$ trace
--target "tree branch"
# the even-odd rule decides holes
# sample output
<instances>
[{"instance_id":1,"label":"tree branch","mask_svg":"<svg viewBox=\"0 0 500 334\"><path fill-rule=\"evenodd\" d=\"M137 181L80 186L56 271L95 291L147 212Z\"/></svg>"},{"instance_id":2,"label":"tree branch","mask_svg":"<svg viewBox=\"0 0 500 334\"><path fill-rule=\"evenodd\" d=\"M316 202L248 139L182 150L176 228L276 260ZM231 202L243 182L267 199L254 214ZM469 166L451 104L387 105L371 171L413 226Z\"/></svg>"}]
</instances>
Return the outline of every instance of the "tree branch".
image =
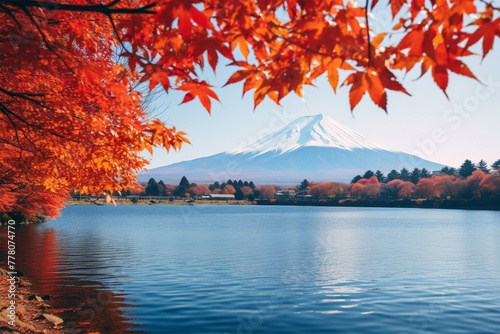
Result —
<instances>
[{"instance_id":1,"label":"tree branch","mask_svg":"<svg viewBox=\"0 0 500 334\"><path fill-rule=\"evenodd\" d=\"M35 26L37 30L41 36L48 50L50 50L56 57L60 59L63 64L70 70L70 72L74 74L73 70L69 65L52 47L49 42L47 37L43 31L29 11L26 7L21 7L21 8L29 18Z\"/></svg>"},{"instance_id":2,"label":"tree branch","mask_svg":"<svg viewBox=\"0 0 500 334\"><path fill-rule=\"evenodd\" d=\"M15 23L17 24L18 28L22 29L22 26L13 13L9 8L1 4L0 5L0 9L4 11L8 16L12 18Z\"/></svg>"},{"instance_id":3,"label":"tree branch","mask_svg":"<svg viewBox=\"0 0 500 334\"><path fill-rule=\"evenodd\" d=\"M45 107L41 102L30 97L42 97L46 95L44 94L26 93L12 92L1 87L0 88L0 92L4 93L12 97L18 97L29 101L41 107Z\"/></svg>"},{"instance_id":4,"label":"tree branch","mask_svg":"<svg viewBox=\"0 0 500 334\"><path fill-rule=\"evenodd\" d=\"M365 9L365 10L366 30L368 46L368 66L370 66L372 62L371 50L371 46L370 31L368 13L370 0L366 0Z\"/></svg>"},{"instance_id":5,"label":"tree branch","mask_svg":"<svg viewBox=\"0 0 500 334\"><path fill-rule=\"evenodd\" d=\"M63 4L55 2L47 1L25 0L2 0L3 4L6 4L19 7L34 7L43 8L50 11L53 10L63 10L75 12L91 12L102 13L108 16L115 14L156 14L155 10L148 10L156 6L156 2L137 8L111 8L120 1L116 0L107 5L79 5Z\"/></svg>"}]
</instances>

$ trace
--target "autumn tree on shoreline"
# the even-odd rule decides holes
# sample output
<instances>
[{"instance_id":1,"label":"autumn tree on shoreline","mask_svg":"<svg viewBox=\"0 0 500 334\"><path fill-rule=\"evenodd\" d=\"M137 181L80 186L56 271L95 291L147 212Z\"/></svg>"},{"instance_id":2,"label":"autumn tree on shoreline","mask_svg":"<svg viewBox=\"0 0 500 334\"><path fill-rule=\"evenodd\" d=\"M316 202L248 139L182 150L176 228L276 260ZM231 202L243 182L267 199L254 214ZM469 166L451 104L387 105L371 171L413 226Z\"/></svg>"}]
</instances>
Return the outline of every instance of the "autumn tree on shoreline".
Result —
<instances>
[{"instance_id":1,"label":"autumn tree on shoreline","mask_svg":"<svg viewBox=\"0 0 500 334\"><path fill-rule=\"evenodd\" d=\"M326 75L334 91L340 86L349 86L351 109L355 108L366 93L382 109L387 110L387 90L407 93L396 74L420 67L423 74L429 71L438 87L446 93L450 72L474 78L463 60L474 54L469 49L482 41L482 57L487 56L500 32L499 9L487 1L403 0L389 3L394 22L390 31L372 35L368 17L374 7L388 5L374 0L358 4L339 0L258 0L244 1L222 0L111 0L107 2L92 0L39 1L35 0L1 0L0 5L0 118L3 130L0 135L0 199L2 211L17 211L27 215L42 213L55 217L69 191L94 194L109 194L135 186L137 173L149 162L140 155L143 150L151 151L154 146L177 149L187 142L183 132L152 117L142 107L143 96L136 89L139 82L153 89L160 85L167 93L173 90L185 92L183 103L198 99L210 113L212 101L219 101L210 84L200 78L201 69L209 66L216 70L219 59L226 58L237 70L226 83L243 82L244 93L254 89L254 104L258 105L267 97L278 103L292 91L301 97L304 86L313 84L318 77ZM339 82L339 71L350 72L344 82ZM403 38L391 39L394 33Z\"/></svg>"}]
</instances>

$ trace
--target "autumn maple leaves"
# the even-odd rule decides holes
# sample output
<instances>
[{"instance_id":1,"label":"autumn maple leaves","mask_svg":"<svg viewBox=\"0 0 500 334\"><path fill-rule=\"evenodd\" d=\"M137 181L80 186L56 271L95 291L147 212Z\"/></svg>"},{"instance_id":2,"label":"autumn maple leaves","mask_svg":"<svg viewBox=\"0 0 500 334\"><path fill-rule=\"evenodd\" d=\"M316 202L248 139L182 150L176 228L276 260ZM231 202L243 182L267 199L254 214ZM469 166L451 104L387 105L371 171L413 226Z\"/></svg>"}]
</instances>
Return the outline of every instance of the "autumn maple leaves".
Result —
<instances>
[{"instance_id":1,"label":"autumn maple leaves","mask_svg":"<svg viewBox=\"0 0 500 334\"><path fill-rule=\"evenodd\" d=\"M192 56L196 55L198 64L203 67L205 53L214 71L220 55L230 60L239 69L228 79L227 84L243 82L243 94L254 89L254 104L258 105L267 97L278 103L292 91L302 97L304 85L312 85L319 76L326 74L334 91L340 86L349 86L351 110L355 108L366 93L382 109L387 110L387 91L391 90L408 94L398 78L398 72L408 72L418 65L423 76L429 70L437 86L446 93L450 72L474 78L463 59L474 54L470 49L482 39L483 58L491 50L495 36L500 34L500 18L495 18L496 8L486 2L469 0L453 1L397 0L386 3L368 0L361 6L339 0L267 0L239 2L219 0L220 1L188 2L168 1L170 8L167 24L171 25L171 31L179 30L178 37L197 42L189 46ZM190 84L183 83L178 89L187 91L184 103L198 97L206 109L210 110L210 99L218 99L205 82L186 79ZM375 8L389 5L394 21L393 29L373 35L367 14ZM340 83L339 71L347 71L347 78ZM176 28L173 13L180 13Z\"/></svg>"}]
</instances>

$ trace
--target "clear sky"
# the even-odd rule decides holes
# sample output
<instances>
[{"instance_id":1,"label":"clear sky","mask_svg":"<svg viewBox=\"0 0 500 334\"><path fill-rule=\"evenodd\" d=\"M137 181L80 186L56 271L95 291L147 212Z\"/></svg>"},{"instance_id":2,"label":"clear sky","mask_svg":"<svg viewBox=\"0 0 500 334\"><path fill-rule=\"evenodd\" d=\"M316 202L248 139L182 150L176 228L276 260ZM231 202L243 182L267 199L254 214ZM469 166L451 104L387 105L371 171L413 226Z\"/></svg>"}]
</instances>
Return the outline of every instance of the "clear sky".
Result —
<instances>
[{"instance_id":1,"label":"clear sky","mask_svg":"<svg viewBox=\"0 0 500 334\"><path fill-rule=\"evenodd\" d=\"M498 45L482 62L480 56L470 57L467 63L471 69L482 81L484 85L472 79L451 74L448 89L449 101L433 81L429 73L419 80L414 80L421 74L419 69L407 74L403 83L412 96L389 91L388 114L374 104L367 95L351 114L347 87L340 88L335 95L324 76L319 79L316 87L306 88L304 100L292 94L284 99L281 107L266 99L254 112L253 108L252 91L242 98L242 85L237 84L222 88L234 69L219 65L216 77L207 65L204 75L215 87L222 103L213 103L212 116L208 114L197 99L187 104L181 105L183 94L175 92L161 97L155 103L161 119L187 133L192 145L185 145L180 152L167 153L163 150L155 150L149 169L177 162L215 154L255 140L282 127L302 115L326 114L372 140L393 149L417 155L423 158L451 166L458 166L467 158L475 162L484 159L490 164L500 158L500 53Z\"/></svg>"}]
</instances>

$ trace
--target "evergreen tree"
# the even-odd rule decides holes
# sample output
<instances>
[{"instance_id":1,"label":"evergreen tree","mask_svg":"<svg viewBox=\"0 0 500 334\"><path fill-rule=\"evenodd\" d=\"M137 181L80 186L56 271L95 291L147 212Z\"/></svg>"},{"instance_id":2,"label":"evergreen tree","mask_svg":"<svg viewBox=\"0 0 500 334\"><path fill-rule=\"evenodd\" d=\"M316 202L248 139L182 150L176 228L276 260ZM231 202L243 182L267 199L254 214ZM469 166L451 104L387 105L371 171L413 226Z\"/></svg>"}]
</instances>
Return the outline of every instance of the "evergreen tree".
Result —
<instances>
[{"instance_id":1,"label":"evergreen tree","mask_svg":"<svg viewBox=\"0 0 500 334\"><path fill-rule=\"evenodd\" d=\"M409 181L410 179L410 173L408 169L404 168L400 171L400 179L403 181Z\"/></svg>"},{"instance_id":2,"label":"evergreen tree","mask_svg":"<svg viewBox=\"0 0 500 334\"><path fill-rule=\"evenodd\" d=\"M244 181L243 186L249 186L249 185L248 181Z\"/></svg>"},{"instance_id":3,"label":"evergreen tree","mask_svg":"<svg viewBox=\"0 0 500 334\"><path fill-rule=\"evenodd\" d=\"M454 175L456 174L456 170L457 169L448 167L444 167L441 169L441 173L448 175Z\"/></svg>"},{"instance_id":4,"label":"evergreen tree","mask_svg":"<svg viewBox=\"0 0 500 334\"><path fill-rule=\"evenodd\" d=\"M307 188L309 185L309 181L306 179L304 179L301 183L301 184L297 186L299 190L303 190L307 189Z\"/></svg>"},{"instance_id":5,"label":"evergreen tree","mask_svg":"<svg viewBox=\"0 0 500 334\"><path fill-rule=\"evenodd\" d=\"M254 197L257 198L260 196L260 191L258 190L254 190Z\"/></svg>"},{"instance_id":6,"label":"evergreen tree","mask_svg":"<svg viewBox=\"0 0 500 334\"><path fill-rule=\"evenodd\" d=\"M213 185L215 189L220 189L221 187L220 183L217 181L215 181Z\"/></svg>"},{"instance_id":7,"label":"evergreen tree","mask_svg":"<svg viewBox=\"0 0 500 334\"><path fill-rule=\"evenodd\" d=\"M233 185L233 181L230 179L228 179L226 183L226 185Z\"/></svg>"},{"instance_id":8,"label":"evergreen tree","mask_svg":"<svg viewBox=\"0 0 500 334\"><path fill-rule=\"evenodd\" d=\"M477 170L476 166L468 159L466 159L459 169L458 174L463 177L466 178L471 175L472 175L473 172Z\"/></svg>"},{"instance_id":9,"label":"evergreen tree","mask_svg":"<svg viewBox=\"0 0 500 334\"><path fill-rule=\"evenodd\" d=\"M421 171L421 178L429 178L431 177L431 173L425 168L424 167Z\"/></svg>"},{"instance_id":10,"label":"evergreen tree","mask_svg":"<svg viewBox=\"0 0 500 334\"><path fill-rule=\"evenodd\" d=\"M243 181L242 180L238 180L237 185L237 186L241 188L242 186L243 188Z\"/></svg>"},{"instance_id":11,"label":"evergreen tree","mask_svg":"<svg viewBox=\"0 0 500 334\"><path fill-rule=\"evenodd\" d=\"M186 186L182 185L178 185L174 191L173 190L173 195L179 197L185 197L185 195L187 191L188 187L187 189Z\"/></svg>"},{"instance_id":12,"label":"evergreen tree","mask_svg":"<svg viewBox=\"0 0 500 334\"><path fill-rule=\"evenodd\" d=\"M490 169L489 169L487 164L483 159L481 160L477 163L477 169L481 170L482 171L487 174L490 172Z\"/></svg>"},{"instance_id":13,"label":"evergreen tree","mask_svg":"<svg viewBox=\"0 0 500 334\"><path fill-rule=\"evenodd\" d=\"M187 190L190 186L190 184L188 180L185 176L183 176L180 181L179 186L184 186Z\"/></svg>"},{"instance_id":14,"label":"evergreen tree","mask_svg":"<svg viewBox=\"0 0 500 334\"><path fill-rule=\"evenodd\" d=\"M389 182L396 179L400 179L400 175L397 171L393 169L387 176L386 181L387 182Z\"/></svg>"},{"instance_id":15,"label":"evergreen tree","mask_svg":"<svg viewBox=\"0 0 500 334\"><path fill-rule=\"evenodd\" d=\"M414 184L417 184L421 177L421 170L417 168L415 168L411 173L410 177L410 181Z\"/></svg>"},{"instance_id":16,"label":"evergreen tree","mask_svg":"<svg viewBox=\"0 0 500 334\"><path fill-rule=\"evenodd\" d=\"M255 195L254 194L250 194L248 197L248 201L254 201L255 199Z\"/></svg>"},{"instance_id":17,"label":"evergreen tree","mask_svg":"<svg viewBox=\"0 0 500 334\"><path fill-rule=\"evenodd\" d=\"M362 179L361 175L359 175L355 176L351 181L351 184L357 183L358 181Z\"/></svg>"},{"instance_id":18,"label":"evergreen tree","mask_svg":"<svg viewBox=\"0 0 500 334\"><path fill-rule=\"evenodd\" d=\"M256 187L253 182L254 181L250 181L249 183L249 187L251 187L253 189L257 188Z\"/></svg>"},{"instance_id":19,"label":"evergreen tree","mask_svg":"<svg viewBox=\"0 0 500 334\"><path fill-rule=\"evenodd\" d=\"M385 177L384 173L379 170L378 169L375 173L375 175L377 178L380 184L381 183L385 183Z\"/></svg>"},{"instance_id":20,"label":"evergreen tree","mask_svg":"<svg viewBox=\"0 0 500 334\"><path fill-rule=\"evenodd\" d=\"M164 180L160 180L158 183L159 190L159 194L162 196L166 196L166 186L164 182L162 181Z\"/></svg>"},{"instance_id":21,"label":"evergreen tree","mask_svg":"<svg viewBox=\"0 0 500 334\"><path fill-rule=\"evenodd\" d=\"M373 171L369 170L367 170L363 176L362 178L368 179L375 175Z\"/></svg>"},{"instance_id":22,"label":"evergreen tree","mask_svg":"<svg viewBox=\"0 0 500 334\"><path fill-rule=\"evenodd\" d=\"M214 185L215 184L210 184L209 186L209 190L212 191L214 191L216 189Z\"/></svg>"},{"instance_id":23,"label":"evergreen tree","mask_svg":"<svg viewBox=\"0 0 500 334\"><path fill-rule=\"evenodd\" d=\"M220 183L220 189L224 189L226 185L226 184L224 181L221 185Z\"/></svg>"},{"instance_id":24,"label":"evergreen tree","mask_svg":"<svg viewBox=\"0 0 500 334\"><path fill-rule=\"evenodd\" d=\"M148 184L145 190L146 194L150 196L159 196L159 188L158 184L154 178L150 178L150 179L148 182Z\"/></svg>"},{"instance_id":25,"label":"evergreen tree","mask_svg":"<svg viewBox=\"0 0 500 334\"><path fill-rule=\"evenodd\" d=\"M234 195L236 200L243 200L244 196L243 191L242 192L241 188L237 187L235 189L235 193Z\"/></svg>"},{"instance_id":26,"label":"evergreen tree","mask_svg":"<svg viewBox=\"0 0 500 334\"><path fill-rule=\"evenodd\" d=\"M490 166L495 170L496 170L500 169L500 159L496 161Z\"/></svg>"}]
</instances>

